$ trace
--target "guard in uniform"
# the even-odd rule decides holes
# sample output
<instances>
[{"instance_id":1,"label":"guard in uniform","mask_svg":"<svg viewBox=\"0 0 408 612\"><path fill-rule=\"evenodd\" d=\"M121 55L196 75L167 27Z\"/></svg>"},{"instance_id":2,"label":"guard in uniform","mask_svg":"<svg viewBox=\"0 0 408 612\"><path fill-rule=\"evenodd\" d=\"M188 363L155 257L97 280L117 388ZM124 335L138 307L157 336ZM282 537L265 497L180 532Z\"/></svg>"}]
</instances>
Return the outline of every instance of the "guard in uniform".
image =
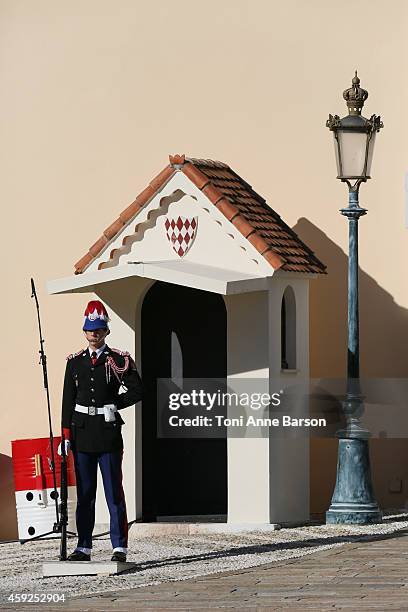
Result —
<instances>
[{"instance_id":1,"label":"guard in uniform","mask_svg":"<svg viewBox=\"0 0 408 612\"><path fill-rule=\"evenodd\" d=\"M83 328L89 347L67 357L62 404L62 425L67 453L72 449L75 467L77 487L77 498L76 521L79 542L74 552L67 559L71 561L89 561L92 547L92 532L94 527L97 478L97 465L101 470L105 494L110 514L110 534L113 551L112 561L125 561L127 552L128 525L125 500L122 482L122 471L123 443L121 428L124 422L118 411L141 400L142 394L142 384L134 362L129 353L111 348L105 344L105 337L110 333L108 325L109 318L106 309L100 301L90 301L86 309Z\"/></svg>"}]
</instances>

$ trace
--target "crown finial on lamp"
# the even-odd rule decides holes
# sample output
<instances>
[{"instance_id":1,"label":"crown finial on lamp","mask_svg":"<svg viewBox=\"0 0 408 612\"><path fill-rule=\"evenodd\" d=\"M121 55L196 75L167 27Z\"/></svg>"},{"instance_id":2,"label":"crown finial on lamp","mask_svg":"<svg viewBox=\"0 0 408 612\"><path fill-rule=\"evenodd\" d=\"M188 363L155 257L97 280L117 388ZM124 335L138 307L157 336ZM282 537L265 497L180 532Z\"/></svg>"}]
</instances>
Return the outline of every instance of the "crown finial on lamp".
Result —
<instances>
[{"instance_id":1,"label":"crown finial on lamp","mask_svg":"<svg viewBox=\"0 0 408 612\"><path fill-rule=\"evenodd\" d=\"M357 74L357 69L355 75L352 80L352 87L347 89L343 93L343 97L347 104L350 115L361 115L361 111L364 105L365 100L368 98L368 91L360 87L360 80Z\"/></svg>"}]
</instances>

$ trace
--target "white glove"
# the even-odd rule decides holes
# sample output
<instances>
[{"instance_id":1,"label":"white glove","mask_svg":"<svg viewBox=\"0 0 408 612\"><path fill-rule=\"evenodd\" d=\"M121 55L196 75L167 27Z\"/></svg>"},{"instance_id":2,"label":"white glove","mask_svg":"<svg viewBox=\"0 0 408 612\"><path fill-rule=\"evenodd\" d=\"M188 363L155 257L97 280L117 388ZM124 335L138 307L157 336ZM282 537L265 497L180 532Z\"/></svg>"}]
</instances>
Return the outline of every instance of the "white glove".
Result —
<instances>
[{"instance_id":1,"label":"white glove","mask_svg":"<svg viewBox=\"0 0 408 612\"><path fill-rule=\"evenodd\" d=\"M67 457L71 447L70 441L71 440L65 439L65 454ZM57 450L58 455L62 456L61 448L61 443L60 443Z\"/></svg>"},{"instance_id":2,"label":"white glove","mask_svg":"<svg viewBox=\"0 0 408 612\"><path fill-rule=\"evenodd\" d=\"M116 419L115 415L116 409L116 405L112 404L106 404L108 405L104 405L103 410L104 408L104 416L105 422L114 422Z\"/></svg>"}]
</instances>

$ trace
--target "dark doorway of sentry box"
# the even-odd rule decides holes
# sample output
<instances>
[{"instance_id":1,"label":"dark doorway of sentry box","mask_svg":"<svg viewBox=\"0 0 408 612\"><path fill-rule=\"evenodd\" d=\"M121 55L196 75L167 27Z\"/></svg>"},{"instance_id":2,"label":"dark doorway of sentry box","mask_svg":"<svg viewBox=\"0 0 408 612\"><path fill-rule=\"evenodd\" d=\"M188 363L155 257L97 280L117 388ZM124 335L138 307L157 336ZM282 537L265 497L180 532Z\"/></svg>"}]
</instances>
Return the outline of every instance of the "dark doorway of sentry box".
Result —
<instances>
[{"instance_id":1,"label":"dark doorway of sentry box","mask_svg":"<svg viewBox=\"0 0 408 612\"><path fill-rule=\"evenodd\" d=\"M158 281L149 289L143 301L141 317L142 376L145 389L142 412L142 509L144 521L171 520L227 520L227 443L225 438L164 438L157 435L157 378L175 379L180 382L184 379L216 379L227 382L227 315L223 297L217 294Z\"/></svg>"}]
</instances>

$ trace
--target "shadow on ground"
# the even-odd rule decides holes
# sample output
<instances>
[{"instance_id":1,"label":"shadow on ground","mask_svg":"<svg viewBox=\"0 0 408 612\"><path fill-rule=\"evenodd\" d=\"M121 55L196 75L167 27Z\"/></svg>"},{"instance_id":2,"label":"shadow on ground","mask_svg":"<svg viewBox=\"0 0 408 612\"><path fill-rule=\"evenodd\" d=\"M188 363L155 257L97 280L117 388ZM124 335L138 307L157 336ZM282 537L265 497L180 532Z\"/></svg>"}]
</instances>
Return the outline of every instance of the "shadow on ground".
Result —
<instances>
[{"instance_id":1,"label":"shadow on ground","mask_svg":"<svg viewBox=\"0 0 408 612\"><path fill-rule=\"evenodd\" d=\"M265 553L275 552L281 550L300 550L324 546L330 546L349 543L377 541L406 536L408 532L408 529L404 529L397 532L386 534L380 534L332 536L313 538L306 540L297 540L289 542L279 542L272 544L264 544L233 547L229 549L209 552L193 555L187 555L170 557L166 559L159 559L137 564L136 566L122 573L125 574L131 574L143 570L172 565L197 562L251 554L259 555Z\"/></svg>"}]
</instances>

